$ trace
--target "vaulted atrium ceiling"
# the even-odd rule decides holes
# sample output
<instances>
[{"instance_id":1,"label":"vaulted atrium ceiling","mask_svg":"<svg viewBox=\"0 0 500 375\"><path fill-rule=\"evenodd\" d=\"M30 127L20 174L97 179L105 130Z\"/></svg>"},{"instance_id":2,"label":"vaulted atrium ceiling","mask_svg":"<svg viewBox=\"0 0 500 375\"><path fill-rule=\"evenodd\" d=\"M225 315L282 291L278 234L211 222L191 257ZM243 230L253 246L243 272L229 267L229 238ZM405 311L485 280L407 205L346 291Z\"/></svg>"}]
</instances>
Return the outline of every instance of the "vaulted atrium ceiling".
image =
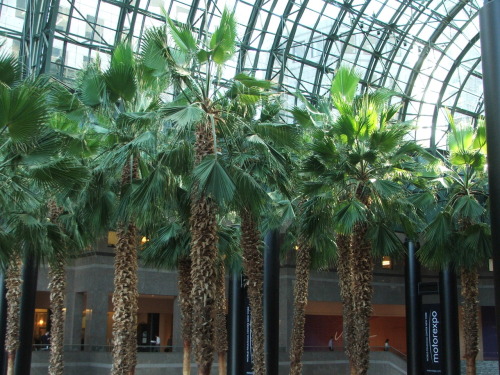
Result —
<instances>
[{"instance_id":1,"label":"vaulted atrium ceiling","mask_svg":"<svg viewBox=\"0 0 500 375\"><path fill-rule=\"evenodd\" d=\"M313 98L327 94L334 71L342 64L354 66L361 75L365 86L389 88L401 93L404 101L403 120L416 121L415 137L425 146L444 147L447 124L442 108L447 106L459 117L474 121L483 113L482 76L480 52L478 11L481 5L475 0L210 0L0 0L0 40L5 40L5 46L22 56L27 67L33 72L45 71L70 81L86 63L97 56L106 64L110 50L118 40L131 36L135 47L139 46L144 31L149 27L163 25L165 12L175 21L192 24L196 29L212 31L217 24L224 7L235 11L239 25L240 53L225 72L229 76L239 70L251 72L259 78L273 79L284 91L293 92L299 90Z\"/></svg>"}]
</instances>

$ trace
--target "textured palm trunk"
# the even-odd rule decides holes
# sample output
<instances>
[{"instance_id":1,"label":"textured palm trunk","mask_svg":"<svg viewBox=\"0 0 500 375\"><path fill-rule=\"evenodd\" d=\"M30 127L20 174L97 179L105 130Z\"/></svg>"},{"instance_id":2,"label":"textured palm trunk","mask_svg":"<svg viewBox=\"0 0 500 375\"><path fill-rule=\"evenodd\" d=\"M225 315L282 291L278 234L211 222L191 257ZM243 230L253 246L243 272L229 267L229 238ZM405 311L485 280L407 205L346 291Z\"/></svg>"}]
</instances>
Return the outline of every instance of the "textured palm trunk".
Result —
<instances>
[{"instance_id":1,"label":"textured palm trunk","mask_svg":"<svg viewBox=\"0 0 500 375\"><path fill-rule=\"evenodd\" d=\"M56 255L56 259L50 262L49 276L50 280L49 285L50 294L51 318L51 340L49 364L49 375L63 375L64 371L64 354L63 350L64 340L64 324L65 320L64 305L66 286L65 264L63 255L60 253Z\"/></svg>"},{"instance_id":2,"label":"textured palm trunk","mask_svg":"<svg viewBox=\"0 0 500 375\"><path fill-rule=\"evenodd\" d=\"M113 347L112 351L113 361L111 375L134 375L137 362L137 321L138 301L137 276L138 270L137 249L138 245L137 241L138 233L134 223L119 224L117 232L117 243L115 249L115 259L114 290L112 300L114 308L112 333L113 337ZM138 178L138 160L134 158L133 165L127 164L124 168L122 174L122 188L130 183L132 178Z\"/></svg>"},{"instance_id":3,"label":"textured palm trunk","mask_svg":"<svg viewBox=\"0 0 500 375\"><path fill-rule=\"evenodd\" d=\"M215 349L218 354L219 375L226 375L226 354L228 350L226 315L226 310L227 303L226 299L225 276L225 267L223 261L219 260L218 273L217 288L215 306L214 336L214 343Z\"/></svg>"},{"instance_id":4,"label":"textured palm trunk","mask_svg":"<svg viewBox=\"0 0 500 375\"><path fill-rule=\"evenodd\" d=\"M337 270L339 281L340 294L343 306L343 346L349 359L350 357L349 353L352 353L353 349L350 345L349 339L351 336L351 332L353 329L353 324L351 320L352 316L352 303L351 286L352 282L351 279L352 275L351 266L351 245L350 236L338 234L336 239L338 252Z\"/></svg>"},{"instance_id":5,"label":"textured palm trunk","mask_svg":"<svg viewBox=\"0 0 500 375\"><path fill-rule=\"evenodd\" d=\"M261 234L257 228L257 224L252 215L248 210L241 210L241 229L242 233L241 242L241 246L243 250L243 268L247 281L247 287L251 316L251 322L253 353L253 370L255 375L265 375L264 329L263 316L263 255L261 249Z\"/></svg>"},{"instance_id":6,"label":"textured palm trunk","mask_svg":"<svg viewBox=\"0 0 500 375\"><path fill-rule=\"evenodd\" d=\"M462 306L463 310L462 321L462 326L464 330L464 335L465 351L464 356L466 363L466 375L476 375L476 359L478 352L478 334L479 330L478 313L479 304L478 299L479 290L478 289L478 273L476 268L470 270L463 268L461 270L461 292L463 299Z\"/></svg>"},{"instance_id":7,"label":"textured palm trunk","mask_svg":"<svg viewBox=\"0 0 500 375\"><path fill-rule=\"evenodd\" d=\"M294 314L293 327L291 339L290 360L290 375L302 375L302 365L301 358L303 353L305 333L304 334L305 324L305 314L308 298L308 292L311 258L310 248L299 242L299 248L297 252L296 263L296 274L294 292Z\"/></svg>"},{"instance_id":8,"label":"textured palm trunk","mask_svg":"<svg viewBox=\"0 0 500 375\"><path fill-rule=\"evenodd\" d=\"M15 256L8 266L6 273L6 277L5 281L6 287L7 315L5 349L7 352L8 357L7 370L7 375L13 375L16 352L19 346L19 322L22 279L21 275L22 267L22 262L20 256Z\"/></svg>"},{"instance_id":9,"label":"textured palm trunk","mask_svg":"<svg viewBox=\"0 0 500 375\"><path fill-rule=\"evenodd\" d=\"M190 375L191 359L191 345L184 342L183 355L183 375Z\"/></svg>"},{"instance_id":10,"label":"textured palm trunk","mask_svg":"<svg viewBox=\"0 0 500 375\"><path fill-rule=\"evenodd\" d=\"M352 322L352 326L348 342L353 351L348 353L351 365L351 373L358 375L365 375L369 367L369 356L370 352L369 341L369 321L372 311L371 301L373 292L372 288L373 268L373 260L371 254L371 245L365 240L367 228L366 225L359 224L354 228L352 243L352 257L351 261L352 269L351 289L352 301L352 314L348 319Z\"/></svg>"},{"instance_id":11,"label":"textured palm trunk","mask_svg":"<svg viewBox=\"0 0 500 375\"><path fill-rule=\"evenodd\" d=\"M59 250L55 255L54 259L49 262L49 282L51 315L51 332L49 366L48 371L49 375L62 375L64 371L64 355L63 351L64 339L64 323L65 319L64 308L64 302L66 287L65 263L64 254ZM58 207L55 201L50 200L48 204L49 210L49 216L51 223L58 225L59 217L63 211L62 207Z\"/></svg>"},{"instance_id":12,"label":"textured palm trunk","mask_svg":"<svg viewBox=\"0 0 500 375\"><path fill-rule=\"evenodd\" d=\"M191 277L193 285L191 297L193 305L193 340L194 352L198 368L198 375L209 375L212 366L214 349L213 342L214 331L213 310L215 302L216 284L216 277L215 262L217 255L217 246L218 242L216 214L216 205L206 196L194 187L191 197L191 215L190 220L191 242L191 258L192 262ZM215 153L214 144L214 137L210 124L204 122L198 126L196 134L196 149L195 161L198 165L204 157Z\"/></svg>"},{"instance_id":13,"label":"textured palm trunk","mask_svg":"<svg viewBox=\"0 0 500 375\"><path fill-rule=\"evenodd\" d=\"M179 276L178 281L179 295L179 299L181 314L181 333L183 341L183 375L190 375L191 365L191 347L192 325L192 308L193 308L190 294L192 289L191 274L191 259L187 257L180 260L178 266Z\"/></svg>"},{"instance_id":14,"label":"textured palm trunk","mask_svg":"<svg viewBox=\"0 0 500 375\"><path fill-rule=\"evenodd\" d=\"M132 223L127 226L119 228L117 232L117 242L115 252L115 269L113 298L112 299L114 308L113 319L113 348L112 352L113 358L112 375L126 375L133 374L136 362L136 340L137 300L138 296L137 287L137 229Z\"/></svg>"}]
</instances>

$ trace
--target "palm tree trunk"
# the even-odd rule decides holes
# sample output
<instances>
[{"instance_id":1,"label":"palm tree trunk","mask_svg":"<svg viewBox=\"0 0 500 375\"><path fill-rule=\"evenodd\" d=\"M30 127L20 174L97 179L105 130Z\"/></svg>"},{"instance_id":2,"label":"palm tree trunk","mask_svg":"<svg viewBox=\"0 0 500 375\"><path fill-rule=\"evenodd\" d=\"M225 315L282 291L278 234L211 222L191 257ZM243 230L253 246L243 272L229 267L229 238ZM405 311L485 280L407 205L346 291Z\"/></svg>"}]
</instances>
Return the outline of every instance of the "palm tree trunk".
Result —
<instances>
[{"instance_id":1,"label":"palm tree trunk","mask_svg":"<svg viewBox=\"0 0 500 375\"><path fill-rule=\"evenodd\" d=\"M190 375L191 359L190 360L191 354L191 345L184 341L183 354L183 375Z\"/></svg>"},{"instance_id":2,"label":"palm tree trunk","mask_svg":"<svg viewBox=\"0 0 500 375\"><path fill-rule=\"evenodd\" d=\"M183 342L183 375L190 375L191 363L191 347L192 325L192 310L193 308L190 296L192 288L191 275L191 259L187 257L180 260L178 266L179 275L178 279L179 299L181 314L181 331Z\"/></svg>"},{"instance_id":3,"label":"palm tree trunk","mask_svg":"<svg viewBox=\"0 0 500 375\"><path fill-rule=\"evenodd\" d=\"M216 205L194 186L191 196L191 215L190 220L191 242L191 258L192 262L191 277L193 285L191 297L193 305L193 341L196 361L198 365L198 375L210 375L214 350L213 343L213 308L215 303L216 279L215 260L217 256L218 235L217 237ZM211 125L207 123L200 123L196 131L195 160L197 166L206 156L215 154L214 141Z\"/></svg>"},{"instance_id":4,"label":"palm tree trunk","mask_svg":"<svg viewBox=\"0 0 500 375\"><path fill-rule=\"evenodd\" d=\"M129 224L128 226L119 228L117 232L118 241L116 246L115 263L114 290L112 299L114 308L113 319L113 364L111 372L112 375L126 375L133 374L136 362L136 340L137 300L138 296L137 287L137 230L134 224Z\"/></svg>"},{"instance_id":5,"label":"palm tree trunk","mask_svg":"<svg viewBox=\"0 0 500 375\"><path fill-rule=\"evenodd\" d=\"M302 243L299 243L299 248L297 252L296 263L296 274L294 292L294 314L293 327L291 339L290 360L290 375L302 375L302 367L301 358L303 353L305 333L305 311L308 299L308 292L311 258L310 249Z\"/></svg>"},{"instance_id":6,"label":"palm tree trunk","mask_svg":"<svg viewBox=\"0 0 500 375\"><path fill-rule=\"evenodd\" d=\"M127 224L122 223L118 225L117 236L117 242L115 250L114 281L114 288L112 300L114 308L112 333L113 337L113 347L112 351L113 361L111 375L134 375L137 362L137 323L138 297L137 276L138 270L137 249L138 229L132 221ZM125 165L122 171L121 187L123 188L138 178L138 158L133 158L131 162Z\"/></svg>"},{"instance_id":7,"label":"palm tree trunk","mask_svg":"<svg viewBox=\"0 0 500 375\"><path fill-rule=\"evenodd\" d=\"M353 349L349 344L349 339L353 330L352 313L352 303L351 286L352 282L351 278L352 274L351 269L351 262L352 256L350 255L351 249L351 240L350 236L338 234L336 239L338 252L337 270L339 281L340 293L343 306L343 345L348 356L350 358L349 354Z\"/></svg>"},{"instance_id":8,"label":"palm tree trunk","mask_svg":"<svg viewBox=\"0 0 500 375\"><path fill-rule=\"evenodd\" d=\"M368 372L370 351L369 342L369 321L372 311L372 307L371 302L373 291L371 283L373 276L373 260L371 254L371 245L365 240L367 228L366 225L358 224L355 228L353 233L351 266L352 264L352 288L351 292L352 298L352 321L353 327L352 334L348 340L353 351L348 354L356 375L364 375Z\"/></svg>"},{"instance_id":9,"label":"palm tree trunk","mask_svg":"<svg viewBox=\"0 0 500 375\"><path fill-rule=\"evenodd\" d=\"M5 348L8 354L7 375L13 375L16 352L19 346L19 322L22 280L21 271L22 273L22 262L19 256L15 255L13 260L9 264L7 269L5 282L6 286L7 313L6 336Z\"/></svg>"},{"instance_id":10,"label":"palm tree trunk","mask_svg":"<svg viewBox=\"0 0 500 375\"><path fill-rule=\"evenodd\" d=\"M48 371L50 375L63 375L64 369L63 344L64 346L64 322L65 318L64 309L64 303L66 287L65 262L63 252L56 250L55 258L49 262L49 282L51 314L51 330L49 367ZM58 220L63 210L60 206L59 208L54 200L49 200L48 204L49 212L49 216L51 223L58 225Z\"/></svg>"},{"instance_id":11,"label":"palm tree trunk","mask_svg":"<svg viewBox=\"0 0 500 375\"><path fill-rule=\"evenodd\" d=\"M210 374L214 351L213 340L214 332L213 311L216 289L215 285L216 279L215 267L214 263L217 255L217 225L214 205L204 196L196 200L194 198L191 207L191 234L192 238L191 255L192 263L191 278L193 285L192 292L193 314L193 340L199 375L206 375Z\"/></svg>"},{"instance_id":12,"label":"palm tree trunk","mask_svg":"<svg viewBox=\"0 0 500 375\"><path fill-rule=\"evenodd\" d=\"M228 348L226 318L226 305L227 307L225 284L225 268L223 260L219 260L219 263L217 279L217 288L215 306L214 336L214 345L215 349L218 354L219 371L219 375L226 375L226 355Z\"/></svg>"},{"instance_id":13,"label":"palm tree trunk","mask_svg":"<svg viewBox=\"0 0 500 375\"><path fill-rule=\"evenodd\" d=\"M247 281L247 286L251 317L252 342L253 346L253 370L255 375L265 375L266 368L265 363L264 340L263 305L263 255L261 249L261 235L257 227L257 224L249 210L241 210L241 232L242 230L241 244L243 251L243 268Z\"/></svg>"},{"instance_id":14,"label":"palm tree trunk","mask_svg":"<svg viewBox=\"0 0 500 375\"><path fill-rule=\"evenodd\" d=\"M65 264L63 255L58 253L55 260L50 263L49 274L50 281L49 284L51 309L52 313L51 318L51 340L49 364L49 375L63 375L64 369L63 349L64 341L64 323L65 319L64 308L64 302L66 287L65 269L64 268Z\"/></svg>"},{"instance_id":15,"label":"palm tree trunk","mask_svg":"<svg viewBox=\"0 0 500 375\"><path fill-rule=\"evenodd\" d=\"M463 309L462 321L462 325L464 332L465 352L464 357L466 361L466 375L476 375L476 359L478 352L478 334L479 330L478 313L479 304L478 299L479 290L478 289L478 273L476 268L470 269L461 268L461 292L463 299L462 305Z\"/></svg>"}]
</instances>

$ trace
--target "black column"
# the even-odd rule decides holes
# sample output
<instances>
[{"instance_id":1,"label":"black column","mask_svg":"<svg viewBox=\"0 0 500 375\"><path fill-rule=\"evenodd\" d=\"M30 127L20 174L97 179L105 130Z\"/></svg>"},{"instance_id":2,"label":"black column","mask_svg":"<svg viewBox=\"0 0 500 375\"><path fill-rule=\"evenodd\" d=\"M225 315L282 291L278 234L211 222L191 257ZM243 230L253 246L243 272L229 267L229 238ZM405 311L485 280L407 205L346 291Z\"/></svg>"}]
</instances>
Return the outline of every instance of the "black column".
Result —
<instances>
[{"instance_id":1,"label":"black column","mask_svg":"<svg viewBox=\"0 0 500 375\"><path fill-rule=\"evenodd\" d=\"M6 323L7 319L7 304L6 297L5 276L4 272L0 270L0 374L5 374L7 367L7 356L5 350Z\"/></svg>"},{"instance_id":2,"label":"black column","mask_svg":"<svg viewBox=\"0 0 500 375\"><path fill-rule=\"evenodd\" d=\"M416 251L416 247L414 242L410 240L406 242L407 248L407 254L405 268L405 288L406 310L407 353L407 371L408 375L421 375L421 369L422 348L423 344L421 338L421 311L420 313L421 299L419 296L418 287L420 280L420 265L415 255Z\"/></svg>"},{"instance_id":3,"label":"black column","mask_svg":"<svg viewBox=\"0 0 500 375\"><path fill-rule=\"evenodd\" d=\"M234 272L231 277L230 286L228 294L230 323L229 332L230 341L228 353L228 375L238 375L243 374L243 366L245 359L245 340L246 328L244 305L244 289L243 280L240 272Z\"/></svg>"},{"instance_id":4,"label":"black column","mask_svg":"<svg viewBox=\"0 0 500 375\"><path fill-rule=\"evenodd\" d=\"M279 235L278 231L274 230L267 233L265 238L264 265L264 319L266 374L269 375L278 375L279 365L279 279L280 275L279 242Z\"/></svg>"},{"instance_id":5,"label":"black column","mask_svg":"<svg viewBox=\"0 0 500 375\"><path fill-rule=\"evenodd\" d=\"M500 150L498 146L500 142L500 125L498 121L500 117L500 37L500 0L494 0L486 3L479 13L481 42L481 53L484 93L484 101L486 120L488 149L488 161L491 223L494 271L497 344L500 349L500 234Z\"/></svg>"},{"instance_id":6,"label":"black column","mask_svg":"<svg viewBox=\"0 0 500 375\"><path fill-rule=\"evenodd\" d=\"M35 307L35 300L37 287L38 265L34 257L35 256L26 256L23 269L23 279L20 318L20 330L19 335L20 341L20 345L16 355L15 366L15 375L30 375L32 350Z\"/></svg>"},{"instance_id":7,"label":"black column","mask_svg":"<svg viewBox=\"0 0 500 375\"><path fill-rule=\"evenodd\" d=\"M440 293L440 303L443 334L444 374L449 375L460 375L460 357L459 338L458 315L457 288L456 275L450 268L446 267L440 273L439 291Z\"/></svg>"}]
</instances>

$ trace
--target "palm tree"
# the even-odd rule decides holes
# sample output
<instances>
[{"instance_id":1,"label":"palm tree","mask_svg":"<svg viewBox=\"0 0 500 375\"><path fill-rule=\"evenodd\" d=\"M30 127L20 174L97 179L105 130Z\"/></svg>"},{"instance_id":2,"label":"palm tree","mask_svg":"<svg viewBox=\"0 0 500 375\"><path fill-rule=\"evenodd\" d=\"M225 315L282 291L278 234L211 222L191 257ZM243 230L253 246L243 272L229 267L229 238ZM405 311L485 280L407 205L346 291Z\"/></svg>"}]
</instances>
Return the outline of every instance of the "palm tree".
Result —
<instances>
[{"instance_id":1,"label":"palm tree","mask_svg":"<svg viewBox=\"0 0 500 375\"><path fill-rule=\"evenodd\" d=\"M463 307L462 324L464 331L466 370L467 375L476 375L476 357L478 353L478 334L479 330L478 313L478 268L492 255L491 234L487 207L488 201L488 185L486 169L486 130L482 120L475 129L470 125L457 125L449 113L450 132L448 138L449 155L443 156L445 166L442 176L436 180L442 185L438 195L442 205L423 232L423 244L418 253L423 264L433 268L439 268L448 265L457 269L461 277L462 309Z\"/></svg>"},{"instance_id":2,"label":"palm tree","mask_svg":"<svg viewBox=\"0 0 500 375\"><path fill-rule=\"evenodd\" d=\"M303 196L299 205L296 223L298 235L295 248L296 252L296 271L294 291L294 312L290 351L290 375L302 375L302 365L301 358L303 353L305 333L304 334L306 310L308 299L309 276L311 269L328 269L333 263L335 259L335 248L334 235L331 224L332 220L330 209L322 197L316 196L307 201Z\"/></svg>"},{"instance_id":3,"label":"palm tree","mask_svg":"<svg viewBox=\"0 0 500 375\"><path fill-rule=\"evenodd\" d=\"M235 184L236 192L233 207L239 213L241 224L241 245L243 261L243 271L246 277L251 316L253 370L255 374L265 374L265 365L263 310L263 245L262 236L263 226L262 219L268 211L271 201L268 191L275 189L289 194L290 159L286 157L285 150L293 149L298 144L298 132L294 126L282 123L277 117L282 104L272 99L271 82L257 80L251 77L247 77L241 81L236 81L227 93L228 107L232 110L226 120L226 127L219 145L224 151L221 157L228 172ZM245 95L245 101L241 100L241 95ZM255 115L259 109L260 116Z\"/></svg>"},{"instance_id":4,"label":"palm tree","mask_svg":"<svg viewBox=\"0 0 500 375\"><path fill-rule=\"evenodd\" d=\"M189 256L190 250L189 215L189 206L185 207L187 203L187 192L179 187L177 198L167 211L172 215L177 212L178 216L163 218L169 223L159 228L157 223L163 222L155 219L156 224L147 232L150 239L145 245L140 258L148 265L164 269L178 269L179 300L181 311L181 331L184 349L183 358L183 375L190 375L190 366L192 331L192 314L193 308L191 298L191 261ZM225 281L225 271L226 265L232 268L234 263L241 263L237 260L236 240L235 229L224 225L220 223L218 236L219 240L218 247L220 251L218 259L217 301L214 310L215 322L214 346L219 354L219 374L225 374L225 353L227 349Z\"/></svg>"},{"instance_id":5,"label":"palm tree","mask_svg":"<svg viewBox=\"0 0 500 375\"><path fill-rule=\"evenodd\" d=\"M104 181L113 179L115 188L113 192L105 193L101 190L94 194L87 189L84 198L94 200L96 194L106 202L106 207L114 209L106 214L103 209L99 212L88 202L83 205L90 209L86 214L87 219L96 219L101 224L89 224L97 230L107 230L102 225L103 221L114 222L118 239L116 247L113 303L114 307L113 324L113 374L133 374L137 361L136 347L137 307L137 254L139 230L135 221L135 212L129 199L135 183L142 177L141 165L143 159L154 146L160 125L155 115L161 91L166 85L163 77L152 77L151 72L143 60L138 60L127 43L120 43L113 52L109 68L105 72L101 71L99 58L82 71L77 81L75 100L80 103L83 126L101 133L103 137L102 150L99 157L95 159L93 177L87 187L100 189L114 184Z\"/></svg>"},{"instance_id":6,"label":"palm tree","mask_svg":"<svg viewBox=\"0 0 500 375\"><path fill-rule=\"evenodd\" d=\"M222 68L234 54L236 42L236 23L233 14L224 9L220 23L209 39L197 41L189 27L176 24L168 18L168 29L174 43L174 47L168 46L163 29L153 30L148 36L150 41L148 50L151 55L163 57L170 69L175 90L179 94L176 101L164 108L165 118L172 121L179 131L194 127L195 138L194 151L194 170L191 188L190 231L191 235L191 266L193 314L193 337L195 354L199 374L209 374L213 358L213 312L216 293L216 273L215 260L217 256L217 210L222 200L229 200L234 190L234 186L217 159L218 126L221 122L221 114L224 110L217 101ZM210 189L214 185L223 186L223 189Z\"/></svg>"},{"instance_id":7,"label":"palm tree","mask_svg":"<svg viewBox=\"0 0 500 375\"><path fill-rule=\"evenodd\" d=\"M394 94L382 89L356 96L356 89L360 79L353 70L342 67L337 72L331 85L331 100L336 113L331 111L330 103L321 101L316 109L308 103L305 110L300 111L305 123L324 127L313 133L312 155L306 163L306 167L311 175L316 177L315 181L307 184L308 194L330 194L337 240L340 287L343 300L344 329L347 353L353 375L366 374L369 366L369 319L371 312L373 254L393 253L405 250L392 229L396 225L402 226L407 232L412 230L415 218L407 217L415 211L407 208L411 206L406 198L408 182L417 166L414 157L424 152L414 142L405 140L411 129L409 124L394 123L393 118L399 110L399 106L386 104Z\"/></svg>"},{"instance_id":8,"label":"palm tree","mask_svg":"<svg viewBox=\"0 0 500 375\"><path fill-rule=\"evenodd\" d=\"M144 246L141 257L143 262L148 265L163 269L177 269L178 275L179 302L181 314L181 334L183 342L183 375L189 375L191 370L192 313L193 305L190 297L192 288L191 273L190 245L189 220L189 205L187 192L179 187L175 199L163 203L168 207L162 211L169 214L160 219L153 215L148 218L152 220L146 233L150 239Z\"/></svg>"},{"instance_id":9,"label":"palm tree","mask_svg":"<svg viewBox=\"0 0 500 375\"><path fill-rule=\"evenodd\" d=\"M36 260L41 260L51 252L50 236L54 233L46 219L45 200L49 194L66 194L75 187L74 183L81 183L87 176L85 169L72 158L65 154L67 148L59 133L48 126L50 102L48 81L43 76L37 79L27 78L20 81L20 69L16 59L8 55L1 55L0 60L0 103L2 110L0 117L1 160L0 165L0 177L2 184L0 195L2 203L2 232L13 235L12 243L15 248L11 253L7 280L9 313L8 332L6 340L9 353L8 372L12 372L16 350L18 346L17 331L20 288L20 279L21 255L28 254L35 256Z\"/></svg>"}]
</instances>

